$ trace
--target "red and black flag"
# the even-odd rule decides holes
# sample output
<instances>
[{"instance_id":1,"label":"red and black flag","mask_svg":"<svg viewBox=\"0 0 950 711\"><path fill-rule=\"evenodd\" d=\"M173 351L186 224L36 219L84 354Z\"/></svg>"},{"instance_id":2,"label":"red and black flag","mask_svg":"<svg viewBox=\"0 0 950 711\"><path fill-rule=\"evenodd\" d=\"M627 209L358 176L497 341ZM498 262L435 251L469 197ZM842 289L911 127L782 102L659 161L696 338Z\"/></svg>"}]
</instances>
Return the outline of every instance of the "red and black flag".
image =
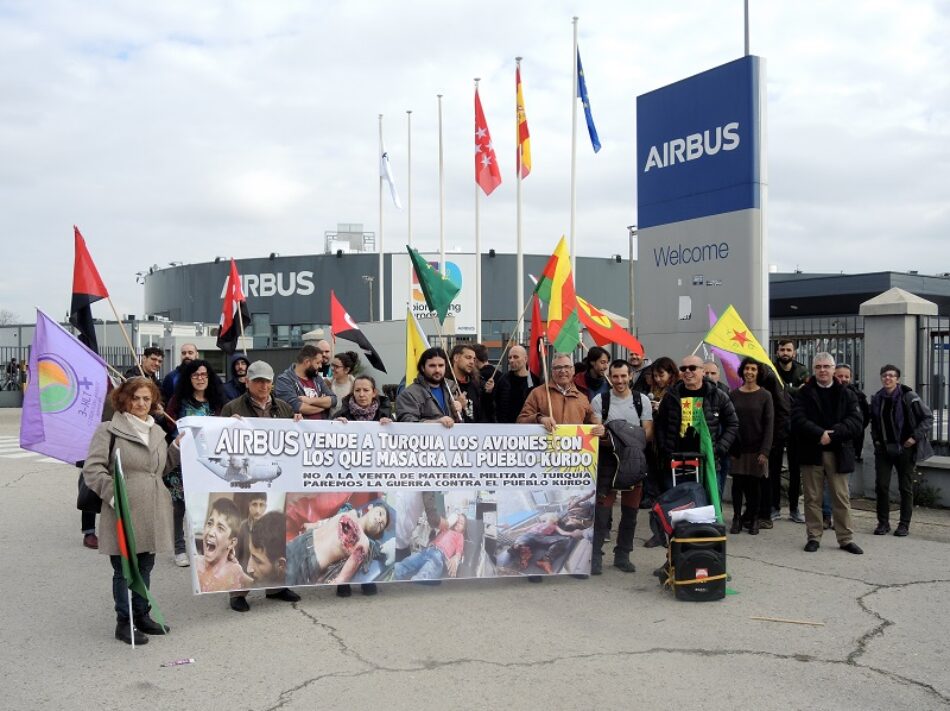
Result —
<instances>
[{"instance_id":1,"label":"red and black flag","mask_svg":"<svg viewBox=\"0 0 950 711\"><path fill-rule=\"evenodd\" d=\"M232 257L230 265L230 272L226 283L221 317L219 324L219 333L216 344L219 349L229 354L233 354L237 348L239 338L243 336L244 326L250 322L250 316L234 259Z\"/></svg>"},{"instance_id":2,"label":"red and black flag","mask_svg":"<svg viewBox=\"0 0 950 711\"><path fill-rule=\"evenodd\" d=\"M363 333L358 325L346 311L331 289L331 331L333 336L347 340L357 344L370 364L377 370L386 373L386 369L379 355Z\"/></svg>"},{"instance_id":3,"label":"red and black flag","mask_svg":"<svg viewBox=\"0 0 950 711\"><path fill-rule=\"evenodd\" d=\"M544 324L541 318L540 303L537 293L532 295L532 314L528 352L528 370L538 383L545 380L540 352L540 349L544 347L543 340L545 332Z\"/></svg>"},{"instance_id":4,"label":"red and black flag","mask_svg":"<svg viewBox=\"0 0 950 711\"><path fill-rule=\"evenodd\" d=\"M78 227L74 226L75 256L72 295L69 321L79 332L79 340L98 355L98 346L91 309L93 303L110 296L92 260Z\"/></svg>"}]
</instances>

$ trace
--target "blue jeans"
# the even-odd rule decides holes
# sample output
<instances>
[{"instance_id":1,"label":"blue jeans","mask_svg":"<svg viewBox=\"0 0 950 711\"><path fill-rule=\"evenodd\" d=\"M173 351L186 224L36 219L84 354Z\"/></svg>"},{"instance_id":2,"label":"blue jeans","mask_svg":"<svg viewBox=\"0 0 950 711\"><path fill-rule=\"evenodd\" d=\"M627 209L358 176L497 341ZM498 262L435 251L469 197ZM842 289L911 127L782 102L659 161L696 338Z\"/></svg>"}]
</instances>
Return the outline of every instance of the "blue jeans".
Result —
<instances>
[{"instance_id":1,"label":"blue jeans","mask_svg":"<svg viewBox=\"0 0 950 711\"><path fill-rule=\"evenodd\" d=\"M122 570L121 555L111 555L110 559L113 569L113 586L114 607L117 617L117 622L121 624L128 624L129 620L128 597L128 588ZM138 567L146 586L150 588L150 575L155 563L155 553L137 553ZM133 592L132 597L132 607L133 617L141 617L148 613L149 607L146 599Z\"/></svg>"},{"instance_id":2,"label":"blue jeans","mask_svg":"<svg viewBox=\"0 0 950 711\"><path fill-rule=\"evenodd\" d=\"M395 564L394 569L394 579L399 580L430 580L442 578L445 568L445 557L441 550L432 545L411 555L407 558Z\"/></svg>"}]
</instances>

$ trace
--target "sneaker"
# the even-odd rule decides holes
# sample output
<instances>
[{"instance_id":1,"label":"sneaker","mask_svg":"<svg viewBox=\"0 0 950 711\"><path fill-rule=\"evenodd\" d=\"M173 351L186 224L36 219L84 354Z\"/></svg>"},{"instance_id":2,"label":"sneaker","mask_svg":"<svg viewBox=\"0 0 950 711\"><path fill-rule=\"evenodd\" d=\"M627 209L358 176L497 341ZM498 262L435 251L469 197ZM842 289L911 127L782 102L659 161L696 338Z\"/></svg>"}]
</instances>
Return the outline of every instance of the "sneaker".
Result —
<instances>
[{"instance_id":1,"label":"sneaker","mask_svg":"<svg viewBox=\"0 0 950 711\"><path fill-rule=\"evenodd\" d=\"M877 526L872 533L875 535L885 535L891 531L890 523L884 522L879 522Z\"/></svg>"},{"instance_id":2,"label":"sneaker","mask_svg":"<svg viewBox=\"0 0 950 711\"><path fill-rule=\"evenodd\" d=\"M760 519L758 523L759 523L759 529L773 529L774 525L772 519Z\"/></svg>"},{"instance_id":3,"label":"sneaker","mask_svg":"<svg viewBox=\"0 0 950 711\"><path fill-rule=\"evenodd\" d=\"M789 520L797 523L804 524L805 522L805 518L803 514L798 510L792 510L789 514Z\"/></svg>"},{"instance_id":4,"label":"sneaker","mask_svg":"<svg viewBox=\"0 0 950 711\"><path fill-rule=\"evenodd\" d=\"M852 542L846 544L838 546L843 550L849 553L857 555L861 555L865 552L856 544Z\"/></svg>"},{"instance_id":5,"label":"sneaker","mask_svg":"<svg viewBox=\"0 0 950 711\"><path fill-rule=\"evenodd\" d=\"M781 514L780 509L772 509L770 516L771 521L780 520L781 516Z\"/></svg>"},{"instance_id":6,"label":"sneaker","mask_svg":"<svg viewBox=\"0 0 950 711\"><path fill-rule=\"evenodd\" d=\"M819 548L820 545L818 540L812 539L813 540L808 540L804 548L804 552L816 552Z\"/></svg>"},{"instance_id":7,"label":"sneaker","mask_svg":"<svg viewBox=\"0 0 950 711\"><path fill-rule=\"evenodd\" d=\"M83 536L83 545L88 548L93 549L98 549L99 545L98 539L95 533L88 533Z\"/></svg>"},{"instance_id":8,"label":"sneaker","mask_svg":"<svg viewBox=\"0 0 950 711\"><path fill-rule=\"evenodd\" d=\"M909 535L909 524L903 522L899 522L893 535L899 537L905 537Z\"/></svg>"},{"instance_id":9,"label":"sneaker","mask_svg":"<svg viewBox=\"0 0 950 711\"><path fill-rule=\"evenodd\" d=\"M653 548L659 546L662 542L658 536L655 535L644 543L644 547L649 548Z\"/></svg>"},{"instance_id":10,"label":"sneaker","mask_svg":"<svg viewBox=\"0 0 950 711\"><path fill-rule=\"evenodd\" d=\"M179 553L175 555L175 562L176 566L181 567L189 567L190 563L189 559L186 553Z\"/></svg>"},{"instance_id":11,"label":"sneaker","mask_svg":"<svg viewBox=\"0 0 950 711\"><path fill-rule=\"evenodd\" d=\"M374 583L362 583L361 586L361 591L364 596L372 596L378 594L378 586Z\"/></svg>"}]
</instances>

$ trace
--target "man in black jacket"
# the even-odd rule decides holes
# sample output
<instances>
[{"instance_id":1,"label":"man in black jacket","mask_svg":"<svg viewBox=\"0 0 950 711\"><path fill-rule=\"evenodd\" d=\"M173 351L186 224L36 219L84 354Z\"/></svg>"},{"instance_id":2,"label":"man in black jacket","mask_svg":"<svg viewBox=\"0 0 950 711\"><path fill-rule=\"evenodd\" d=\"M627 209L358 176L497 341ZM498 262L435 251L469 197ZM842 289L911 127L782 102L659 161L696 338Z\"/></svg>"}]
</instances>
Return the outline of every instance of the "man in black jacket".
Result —
<instances>
[{"instance_id":1,"label":"man in black jacket","mask_svg":"<svg viewBox=\"0 0 950 711\"><path fill-rule=\"evenodd\" d=\"M890 503L889 493L892 469L897 469L900 496L900 519L894 535L900 537L908 536L913 506L913 473L916 462L930 457L933 453L929 440L933 426L933 415L912 389L900 383L901 370L896 366L889 364L881 368L882 389L873 396L871 406L872 440L874 444L878 525L874 531L874 535L884 535L890 531L889 517Z\"/></svg>"},{"instance_id":2,"label":"man in black jacket","mask_svg":"<svg viewBox=\"0 0 950 711\"><path fill-rule=\"evenodd\" d=\"M799 498L801 490L801 474L795 438L791 436L785 441L785 434L776 429L772 449L770 453L771 510L770 515L771 521L780 518L781 502L781 472L783 448L787 451L789 477L788 482L789 520L803 524L805 520L799 509ZM808 376L808 370L804 364L796 360L797 351L794 342L789 339L779 339L777 346L777 356L773 364L780 375L788 394L793 402ZM776 448L780 441L783 447Z\"/></svg>"},{"instance_id":3,"label":"man in black jacket","mask_svg":"<svg viewBox=\"0 0 950 711\"><path fill-rule=\"evenodd\" d=\"M495 376L496 383L494 391L496 422L514 424L518 417L531 389L540 383L530 373L528 369L528 358L526 349L519 345L513 345L509 350L507 358L508 364L507 372Z\"/></svg>"},{"instance_id":4,"label":"man in black jacket","mask_svg":"<svg viewBox=\"0 0 950 711\"><path fill-rule=\"evenodd\" d=\"M697 356L691 355L682 359L679 368L681 380L669 389L660 404L655 427L660 448L668 460L675 452L700 452L699 435L693 426L682 427L682 400L689 398L702 398L702 409L712 441L715 459L718 463L730 450L738 435L738 419L728 394L719 389L712 381L704 378L703 360ZM722 474L717 471L717 478Z\"/></svg>"},{"instance_id":5,"label":"man in black jacket","mask_svg":"<svg viewBox=\"0 0 950 711\"><path fill-rule=\"evenodd\" d=\"M831 354L823 352L816 355L813 362L814 378L806 382L800 389L792 404L792 432L798 451L804 488L805 520L807 535L806 552L814 552L818 550L823 530L822 511L821 507L824 483L827 479L832 503L834 526L839 548L853 554L862 554L863 550L853 542L848 475L854 471L855 459L852 441L862 427L862 418L855 394L834 379L835 360Z\"/></svg>"}]
</instances>

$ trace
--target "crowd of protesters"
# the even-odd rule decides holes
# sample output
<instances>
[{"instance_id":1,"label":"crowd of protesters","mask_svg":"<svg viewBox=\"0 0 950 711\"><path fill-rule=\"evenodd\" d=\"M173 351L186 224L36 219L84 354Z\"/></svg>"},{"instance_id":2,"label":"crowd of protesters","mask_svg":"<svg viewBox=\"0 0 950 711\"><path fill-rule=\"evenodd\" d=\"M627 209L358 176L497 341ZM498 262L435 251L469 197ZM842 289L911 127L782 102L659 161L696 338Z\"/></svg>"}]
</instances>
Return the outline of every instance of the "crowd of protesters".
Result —
<instances>
[{"instance_id":1,"label":"crowd of protesters","mask_svg":"<svg viewBox=\"0 0 950 711\"><path fill-rule=\"evenodd\" d=\"M186 416L228 416L442 424L446 428L462 423L539 424L549 431L562 424L590 424L602 441L594 520L591 574L602 575L604 543L610 539L614 506L619 499L620 513L612 566L626 573L637 570L631 558L638 513L673 486L669 462L678 453L700 451L703 444L692 418L702 417L711 441L720 495L730 475L733 513L730 534L760 534L781 517L783 469L788 470L788 519L805 525L805 552L817 552L824 530L833 528L839 548L854 555L864 553L853 540L848 478L860 457L868 425L874 446L878 522L874 535L891 532L889 494L892 472L897 471L901 505L894 536L909 535L913 504L912 476L915 462L930 456L929 436L933 417L914 391L900 383L901 369L889 364L881 368L882 387L869 401L852 380L851 368L824 352L814 355L811 373L797 358L794 341L781 340L772 364L745 358L739 367L740 386L731 390L722 381L717 363L693 355L648 359L638 354L616 361L604 347L589 347L581 363L562 353L552 355L550 374L529 372L527 349L517 344L506 351L504 364L492 365L483 344L460 343L449 352L431 347L418 359L416 380L404 384L393 401L381 393L374 378L363 373L357 352L333 353L328 341L302 347L290 367L275 376L272 366L236 353L221 378L191 343L181 346L181 362L161 380L162 352L146 348L140 364L126 373L128 380L116 387L83 469L84 481L104 501L99 539L86 513L83 518L84 544L111 556L118 640L144 644L148 635L168 632L150 618L146 601L133 592L130 611L115 537L110 460L121 450L139 546L139 566L147 583L157 554L171 548L178 566L188 566L183 523L185 504L182 493L177 420ZM633 485L618 478L618 437L634 443L634 466L641 474ZM249 560L257 516L242 523L244 558ZM288 588L268 588L267 597L294 603L300 597ZM246 592L231 592L230 608L243 613L249 609ZM651 548L664 542L654 535L643 544ZM256 566L267 565L262 542ZM338 595L349 596L349 585L339 585ZM376 593L375 585L363 586L366 594Z\"/></svg>"}]
</instances>

